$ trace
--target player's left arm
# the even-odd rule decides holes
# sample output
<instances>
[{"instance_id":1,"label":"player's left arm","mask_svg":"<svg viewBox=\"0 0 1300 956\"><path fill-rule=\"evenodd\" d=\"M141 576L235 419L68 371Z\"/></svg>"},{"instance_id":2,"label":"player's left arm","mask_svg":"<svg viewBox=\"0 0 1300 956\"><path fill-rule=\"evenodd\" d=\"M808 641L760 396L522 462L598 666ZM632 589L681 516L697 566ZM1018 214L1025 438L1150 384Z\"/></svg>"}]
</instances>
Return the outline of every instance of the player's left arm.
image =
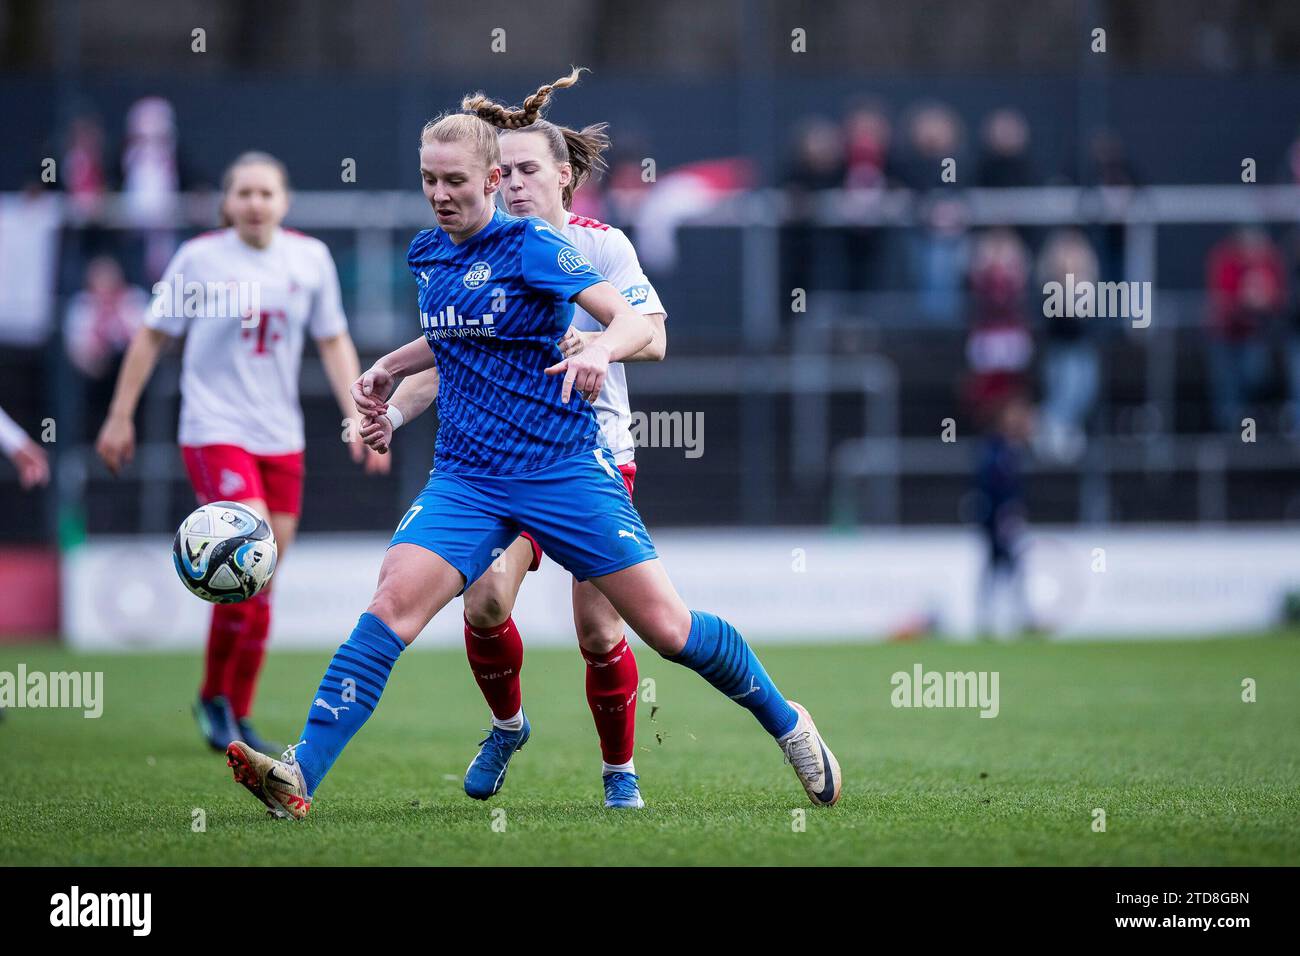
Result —
<instances>
[{"instance_id":1,"label":"player's left arm","mask_svg":"<svg viewBox=\"0 0 1300 956\"><path fill-rule=\"evenodd\" d=\"M652 328L652 339L642 350L624 360L625 362L662 361L666 355L666 314L662 312L655 313L642 313Z\"/></svg>"},{"instance_id":2,"label":"player's left arm","mask_svg":"<svg viewBox=\"0 0 1300 956\"><path fill-rule=\"evenodd\" d=\"M608 352L611 362L624 361L650 345L653 338L653 327L646 317L632 308L618 290L606 280L588 287L577 294L572 300L605 327L603 332L599 332L588 342L586 347L599 346Z\"/></svg>"},{"instance_id":3,"label":"player's left arm","mask_svg":"<svg viewBox=\"0 0 1300 956\"><path fill-rule=\"evenodd\" d=\"M646 346L636 353L622 360L624 362L660 362L666 357L666 314L662 312L641 313L650 324L652 329L652 339ZM603 334L603 332L583 330L571 325L558 344L564 357L568 357L581 351L588 342Z\"/></svg>"}]
</instances>

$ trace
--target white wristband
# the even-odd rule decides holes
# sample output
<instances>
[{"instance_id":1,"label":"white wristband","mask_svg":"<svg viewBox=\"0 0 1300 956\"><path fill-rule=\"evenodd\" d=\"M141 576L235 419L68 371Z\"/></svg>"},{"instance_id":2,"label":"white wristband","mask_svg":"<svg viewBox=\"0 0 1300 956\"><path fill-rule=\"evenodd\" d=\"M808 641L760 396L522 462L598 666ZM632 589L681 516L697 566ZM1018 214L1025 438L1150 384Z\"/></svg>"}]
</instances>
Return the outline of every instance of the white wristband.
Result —
<instances>
[{"instance_id":1,"label":"white wristband","mask_svg":"<svg viewBox=\"0 0 1300 956\"><path fill-rule=\"evenodd\" d=\"M384 416L390 421L394 431L400 427L404 422L404 417L398 407L394 404L389 404Z\"/></svg>"}]
</instances>

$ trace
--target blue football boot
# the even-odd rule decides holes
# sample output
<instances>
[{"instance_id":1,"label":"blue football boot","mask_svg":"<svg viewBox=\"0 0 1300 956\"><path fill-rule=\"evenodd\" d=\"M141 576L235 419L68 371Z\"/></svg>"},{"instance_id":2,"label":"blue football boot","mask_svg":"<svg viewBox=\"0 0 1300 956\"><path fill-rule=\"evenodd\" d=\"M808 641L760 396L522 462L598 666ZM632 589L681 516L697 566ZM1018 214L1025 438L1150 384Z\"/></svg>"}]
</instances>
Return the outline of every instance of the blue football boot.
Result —
<instances>
[{"instance_id":1,"label":"blue football boot","mask_svg":"<svg viewBox=\"0 0 1300 956\"><path fill-rule=\"evenodd\" d=\"M638 776L633 773L617 771L603 774L603 780L605 796L605 807L613 809L642 809L645 805L638 787Z\"/></svg>"},{"instance_id":2,"label":"blue football boot","mask_svg":"<svg viewBox=\"0 0 1300 956\"><path fill-rule=\"evenodd\" d=\"M198 698L193 708L193 712L201 733L211 748L223 752L231 742L240 738L239 730L229 703L224 696L219 695L210 699Z\"/></svg>"},{"instance_id":3,"label":"blue football boot","mask_svg":"<svg viewBox=\"0 0 1300 956\"><path fill-rule=\"evenodd\" d=\"M502 786L511 757L527 743L532 728L525 714L522 729L516 732L502 729L494 725L480 745L480 749L467 769L464 781L465 793L475 799L485 800L498 793Z\"/></svg>"}]
</instances>

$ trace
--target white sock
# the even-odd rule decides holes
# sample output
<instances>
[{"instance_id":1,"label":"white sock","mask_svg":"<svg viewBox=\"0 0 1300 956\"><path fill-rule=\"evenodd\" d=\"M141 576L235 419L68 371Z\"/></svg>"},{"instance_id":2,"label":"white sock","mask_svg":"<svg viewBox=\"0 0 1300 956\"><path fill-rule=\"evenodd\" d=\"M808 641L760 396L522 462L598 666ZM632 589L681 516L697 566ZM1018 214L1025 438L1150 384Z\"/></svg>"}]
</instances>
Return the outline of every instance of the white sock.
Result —
<instances>
[{"instance_id":1,"label":"white sock","mask_svg":"<svg viewBox=\"0 0 1300 956\"><path fill-rule=\"evenodd\" d=\"M492 720L493 727L514 732L520 732L523 728L523 710L521 705L520 710L511 718L504 720L498 718L493 715Z\"/></svg>"},{"instance_id":2,"label":"white sock","mask_svg":"<svg viewBox=\"0 0 1300 956\"><path fill-rule=\"evenodd\" d=\"M634 761L630 758L625 764L610 764L602 761L602 775L614 772L618 772L635 773Z\"/></svg>"}]
</instances>

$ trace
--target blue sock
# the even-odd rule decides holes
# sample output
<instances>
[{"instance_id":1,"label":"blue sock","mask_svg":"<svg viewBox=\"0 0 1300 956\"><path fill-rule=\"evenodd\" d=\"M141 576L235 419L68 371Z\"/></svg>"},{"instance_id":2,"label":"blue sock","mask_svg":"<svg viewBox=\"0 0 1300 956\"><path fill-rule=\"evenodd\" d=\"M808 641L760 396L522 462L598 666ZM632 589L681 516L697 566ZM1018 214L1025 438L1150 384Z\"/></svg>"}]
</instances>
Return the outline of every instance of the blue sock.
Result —
<instances>
[{"instance_id":1,"label":"blue sock","mask_svg":"<svg viewBox=\"0 0 1300 956\"><path fill-rule=\"evenodd\" d=\"M682 651L676 656L668 659L694 670L717 689L753 713L763 727L773 736L778 738L793 729L799 717L781 694L739 632L726 621L708 612L691 611L691 629Z\"/></svg>"},{"instance_id":2,"label":"blue sock","mask_svg":"<svg viewBox=\"0 0 1300 956\"><path fill-rule=\"evenodd\" d=\"M352 634L337 650L320 684L295 753L295 759L302 769L309 795L313 793L346 745L374 711L393 667L406 645L383 621L366 611L360 617Z\"/></svg>"}]
</instances>

